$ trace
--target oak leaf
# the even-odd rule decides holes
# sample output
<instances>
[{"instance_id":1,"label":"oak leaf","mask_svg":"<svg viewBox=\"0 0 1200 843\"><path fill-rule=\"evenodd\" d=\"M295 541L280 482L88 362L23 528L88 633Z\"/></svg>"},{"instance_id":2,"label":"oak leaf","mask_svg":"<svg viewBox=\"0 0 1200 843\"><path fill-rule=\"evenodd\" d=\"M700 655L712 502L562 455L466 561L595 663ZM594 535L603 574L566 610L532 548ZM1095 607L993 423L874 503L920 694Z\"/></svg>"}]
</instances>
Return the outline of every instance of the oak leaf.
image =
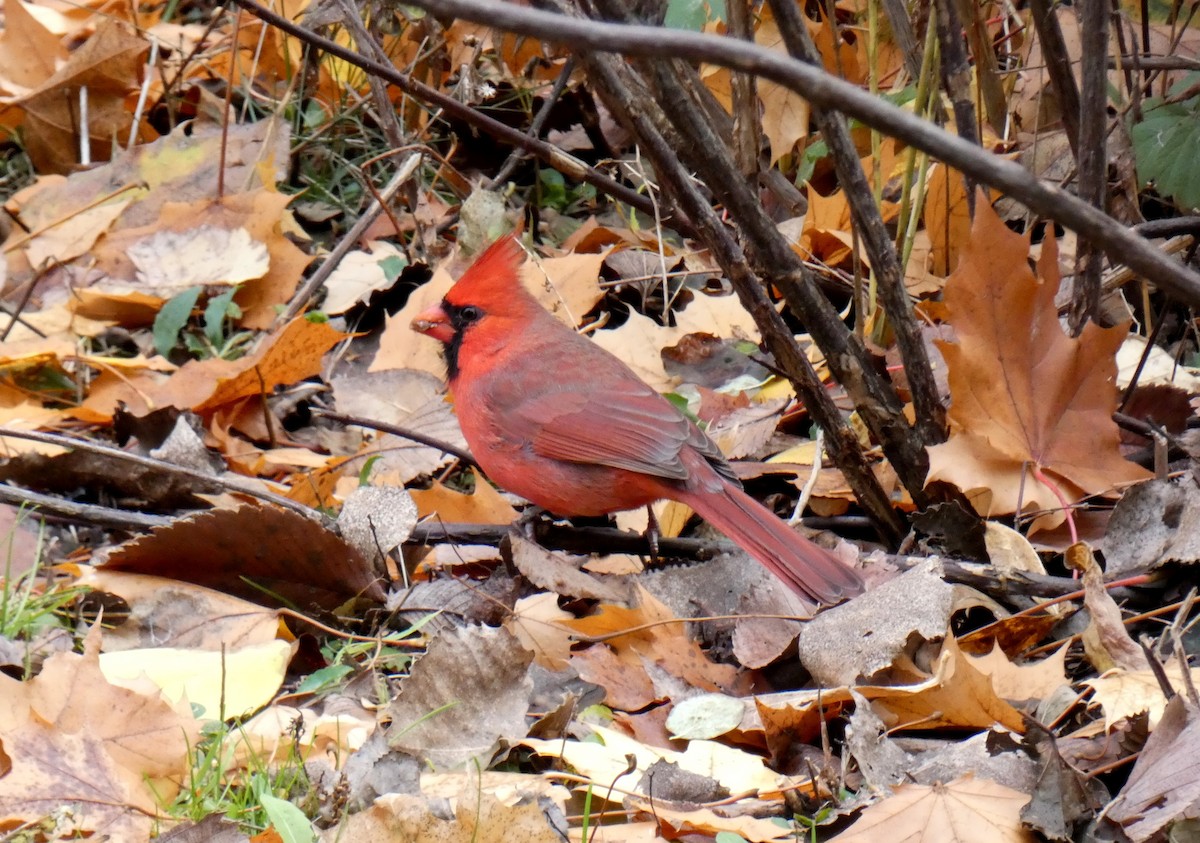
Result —
<instances>
[{"instance_id":1,"label":"oak leaf","mask_svg":"<svg viewBox=\"0 0 1200 843\"><path fill-rule=\"evenodd\" d=\"M1054 239L1045 240L1036 277L1027 263L1029 239L1009 231L986 203L981 201L960 264L946 284L947 321L954 327L958 342L937 342L948 364L951 400L949 442L930 448L929 481L948 481L963 490L979 513L988 516L1031 510L1061 510L1060 502L1048 480L1069 503L1150 477L1147 471L1121 457L1118 430L1111 417L1116 408L1115 353L1127 333L1127 324L1105 329L1089 323L1078 338L1068 338L1060 325L1054 301L1060 278Z\"/></svg>"}]
</instances>

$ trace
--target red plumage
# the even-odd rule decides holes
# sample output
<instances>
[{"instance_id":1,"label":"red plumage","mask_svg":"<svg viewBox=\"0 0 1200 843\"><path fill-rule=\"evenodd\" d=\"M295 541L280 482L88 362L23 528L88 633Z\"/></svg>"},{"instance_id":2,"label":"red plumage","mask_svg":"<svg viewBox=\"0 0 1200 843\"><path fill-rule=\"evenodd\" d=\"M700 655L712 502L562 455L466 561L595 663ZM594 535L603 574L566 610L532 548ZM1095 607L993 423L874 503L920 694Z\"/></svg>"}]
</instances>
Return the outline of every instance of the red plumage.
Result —
<instances>
[{"instance_id":1,"label":"red plumage","mask_svg":"<svg viewBox=\"0 0 1200 843\"><path fill-rule=\"evenodd\" d=\"M726 534L800 595L821 603L833 603L862 591L859 577L828 552L799 535L744 492L714 442L674 406L637 377L623 362L557 320L519 283L518 272L525 253L512 235L492 244L447 293L442 303L423 312L412 327L445 343L452 390L462 431L482 469L499 485L557 514L587 516L632 509L666 497L686 504Z\"/></svg>"}]
</instances>

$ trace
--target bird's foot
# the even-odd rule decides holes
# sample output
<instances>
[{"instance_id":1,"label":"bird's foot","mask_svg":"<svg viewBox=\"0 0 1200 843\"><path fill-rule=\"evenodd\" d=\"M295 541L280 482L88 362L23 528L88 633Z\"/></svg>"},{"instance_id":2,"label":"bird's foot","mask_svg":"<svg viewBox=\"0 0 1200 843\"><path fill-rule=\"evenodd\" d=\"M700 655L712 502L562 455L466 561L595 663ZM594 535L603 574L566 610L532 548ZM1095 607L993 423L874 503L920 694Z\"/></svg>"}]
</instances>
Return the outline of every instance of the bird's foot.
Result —
<instances>
[{"instance_id":1,"label":"bird's foot","mask_svg":"<svg viewBox=\"0 0 1200 843\"><path fill-rule=\"evenodd\" d=\"M648 521L645 533L645 538L649 547L650 560L652 565L657 565L659 560L659 540L661 533L657 519L653 511L652 506L648 504L646 508Z\"/></svg>"}]
</instances>

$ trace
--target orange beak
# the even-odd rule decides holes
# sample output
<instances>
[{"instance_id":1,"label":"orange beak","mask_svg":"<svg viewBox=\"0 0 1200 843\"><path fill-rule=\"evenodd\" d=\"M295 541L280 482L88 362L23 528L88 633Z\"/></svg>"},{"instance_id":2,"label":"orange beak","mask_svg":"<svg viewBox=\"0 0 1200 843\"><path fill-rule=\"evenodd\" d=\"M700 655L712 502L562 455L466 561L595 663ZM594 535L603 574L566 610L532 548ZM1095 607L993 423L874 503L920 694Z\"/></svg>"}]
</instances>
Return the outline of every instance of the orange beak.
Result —
<instances>
[{"instance_id":1,"label":"orange beak","mask_svg":"<svg viewBox=\"0 0 1200 843\"><path fill-rule=\"evenodd\" d=\"M444 309L438 304L424 310L411 323L411 328L415 331L426 335L438 340L443 343L448 343L454 337L454 330Z\"/></svg>"}]
</instances>

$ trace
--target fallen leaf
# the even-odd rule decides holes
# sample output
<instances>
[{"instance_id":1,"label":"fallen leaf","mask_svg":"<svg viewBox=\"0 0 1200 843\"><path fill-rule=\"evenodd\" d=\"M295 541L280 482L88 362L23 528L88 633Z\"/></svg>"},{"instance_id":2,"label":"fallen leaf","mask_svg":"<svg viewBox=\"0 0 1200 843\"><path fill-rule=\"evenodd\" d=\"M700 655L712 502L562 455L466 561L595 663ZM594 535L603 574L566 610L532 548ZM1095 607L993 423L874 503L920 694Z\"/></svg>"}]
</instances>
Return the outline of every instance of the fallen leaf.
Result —
<instances>
[{"instance_id":1,"label":"fallen leaf","mask_svg":"<svg viewBox=\"0 0 1200 843\"><path fill-rule=\"evenodd\" d=\"M103 647L106 652L154 646L219 650L223 647L236 648L273 641L280 631L277 612L227 594L179 580L109 569L103 566L83 566L76 582L95 591L119 596L129 607L128 615L118 623L106 616L105 621L116 624L104 634Z\"/></svg>"},{"instance_id":2,"label":"fallen leaf","mask_svg":"<svg viewBox=\"0 0 1200 843\"><path fill-rule=\"evenodd\" d=\"M239 648L205 650L158 647L101 653L100 668L108 682L119 687L139 688L141 680L148 679L161 690L165 699L177 705L186 702L198 716L208 720L221 720L246 716L260 709L273 699L283 682L294 646L284 641L273 641Z\"/></svg>"},{"instance_id":3,"label":"fallen leaf","mask_svg":"<svg viewBox=\"0 0 1200 843\"><path fill-rule=\"evenodd\" d=\"M265 245L252 239L245 227L227 229L205 224L183 232L164 230L158 231L128 245L126 254L135 267L137 281L149 292L168 298L192 286L235 285L263 277L269 269L269 257Z\"/></svg>"},{"instance_id":4,"label":"fallen leaf","mask_svg":"<svg viewBox=\"0 0 1200 843\"><path fill-rule=\"evenodd\" d=\"M371 241L364 250L354 250L346 255L325 281L326 295L321 307L322 311L331 315L342 314L358 303L367 301L372 293L390 288L398 278L399 272L408 262L407 254L394 245L384 241Z\"/></svg>"},{"instance_id":5,"label":"fallen leaf","mask_svg":"<svg viewBox=\"0 0 1200 843\"><path fill-rule=\"evenodd\" d=\"M1036 837L1021 825L1020 810L1030 800L1028 795L988 780L968 776L953 782L928 786L907 784L898 786L892 795L868 807L848 830L832 838L830 843L877 843L881 838L896 843L920 843L934 840L945 843L1034 843Z\"/></svg>"},{"instance_id":6,"label":"fallen leaf","mask_svg":"<svg viewBox=\"0 0 1200 843\"><path fill-rule=\"evenodd\" d=\"M104 569L167 576L261 601L274 594L299 605L317 604L331 609L352 598L362 596L382 602L384 591L373 568L349 545L329 529L297 513L267 505L242 505L234 509L216 509L189 515L115 548L106 561Z\"/></svg>"},{"instance_id":7,"label":"fallen leaf","mask_svg":"<svg viewBox=\"0 0 1200 843\"><path fill-rule=\"evenodd\" d=\"M1130 838L1138 843L1153 838L1170 822L1185 817L1194 817L1196 804L1200 797L1200 720L1195 709L1188 705L1183 695L1176 695L1166 708L1161 720L1144 747L1123 790L1112 802L1105 813L1109 819L1121 825Z\"/></svg>"},{"instance_id":8,"label":"fallen leaf","mask_svg":"<svg viewBox=\"0 0 1200 843\"><path fill-rule=\"evenodd\" d=\"M234 361L220 359L192 360L185 364L150 395L154 404L139 411L171 406L206 413L249 396L270 395L277 386L294 384L320 373L323 354L348 337L325 322L312 322L301 316L260 339L257 347L251 354Z\"/></svg>"},{"instance_id":9,"label":"fallen leaf","mask_svg":"<svg viewBox=\"0 0 1200 843\"><path fill-rule=\"evenodd\" d=\"M397 695L387 707L389 746L419 756L438 769L451 768L473 760L486 769L501 741L515 742L526 734L525 719L533 686L527 672L533 656L508 631L480 628L447 630L436 636L400 684Z\"/></svg>"},{"instance_id":10,"label":"fallen leaf","mask_svg":"<svg viewBox=\"0 0 1200 843\"><path fill-rule=\"evenodd\" d=\"M160 800L173 797L189 768L190 751L200 737L200 725L189 713L181 714L153 693L148 695L111 685L99 670L100 628L97 624L88 634L83 655L61 652L48 658L40 675L24 683L0 674L0 739L7 774L0 776L0 823L37 822L66 804L74 804L74 822L79 836L95 835L124 840L148 840Z\"/></svg>"},{"instance_id":11,"label":"fallen leaf","mask_svg":"<svg viewBox=\"0 0 1200 843\"><path fill-rule=\"evenodd\" d=\"M1063 520L1061 500L1030 469L1042 472L1069 504L1148 477L1150 473L1120 456L1118 430L1111 417L1116 408L1114 353L1125 337L1127 325L1104 329L1090 322L1077 340L1065 336L1053 301L1060 277L1052 241L1045 242L1037 278L1025 263L1029 240L1008 230L990 208L980 200L971 236L958 269L947 283L945 294L948 317L958 341L938 343L948 363L951 397L949 442L931 448L928 481L949 481L964 491L979 513L989 516L1025 511L1052 511L1044 526L1052 527Z\"/></svg>"}]
</instances>

